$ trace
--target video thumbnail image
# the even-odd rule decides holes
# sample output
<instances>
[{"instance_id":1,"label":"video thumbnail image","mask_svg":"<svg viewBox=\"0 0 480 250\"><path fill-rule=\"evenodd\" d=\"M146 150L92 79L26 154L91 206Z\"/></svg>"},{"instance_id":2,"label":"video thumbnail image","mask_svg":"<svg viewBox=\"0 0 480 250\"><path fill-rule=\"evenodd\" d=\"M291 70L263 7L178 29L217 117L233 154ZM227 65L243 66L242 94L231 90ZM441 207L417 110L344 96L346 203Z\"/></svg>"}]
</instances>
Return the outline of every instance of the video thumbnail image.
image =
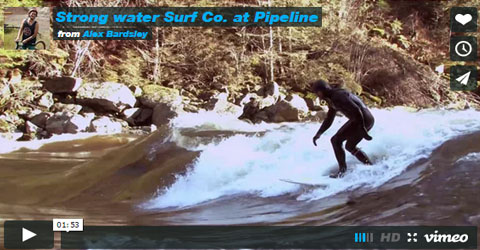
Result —
<instances>
[{"instance_id":1,"label":"video thumbnail image","mask_svg":"<svg viewBox=\"0 0 480 250\"><path fill-rule=\"evenodd\" d=\"M161 0L61 0L2 0L0 68L0 212L4 234L0 238L6 249L436 249L476 249L480 219L480 89L478 85L479 1L309 0L243 0L221 1Z\"/></svg>"}]
</instances>

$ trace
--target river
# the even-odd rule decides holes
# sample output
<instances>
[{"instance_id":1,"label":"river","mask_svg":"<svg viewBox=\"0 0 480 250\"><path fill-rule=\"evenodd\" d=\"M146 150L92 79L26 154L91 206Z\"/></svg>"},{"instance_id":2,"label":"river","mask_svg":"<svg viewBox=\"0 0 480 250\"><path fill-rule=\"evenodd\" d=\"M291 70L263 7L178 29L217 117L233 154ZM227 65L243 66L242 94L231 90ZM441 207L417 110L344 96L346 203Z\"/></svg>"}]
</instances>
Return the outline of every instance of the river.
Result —
<instances>
[{"instance_id":1,"label":"river","mask_svg":"<svg viewBox=\"0 0 480 250\"><path fill-rule=\"evenodd\" d=\"M343 179L332 179L327 176L338 168L329 139L346 120L338 116L333 125L318 141L318 147L313 146L312 139L320 124L314 122L253 125L237 120L232 116L212 113L188 114L175 119L169 128L161 128L149 136L105 135L47 143L27 143L28 147L12 150L18 144L2 142L0 158L0 216L1 220L16 219L51 219L61 217L85 218L86 225L340 225L480 225L480 119L480 112L472 110L461 111L433 110L410 112L400 107L388 110L373 109L376 124L371 131L373 141L362 141L359 145L373 160L374 166L364 166L347 154L348 173ZM307 188L280 180L287 179L302 182L324 184L325 188Z\"/></svg>"}]
</instances>

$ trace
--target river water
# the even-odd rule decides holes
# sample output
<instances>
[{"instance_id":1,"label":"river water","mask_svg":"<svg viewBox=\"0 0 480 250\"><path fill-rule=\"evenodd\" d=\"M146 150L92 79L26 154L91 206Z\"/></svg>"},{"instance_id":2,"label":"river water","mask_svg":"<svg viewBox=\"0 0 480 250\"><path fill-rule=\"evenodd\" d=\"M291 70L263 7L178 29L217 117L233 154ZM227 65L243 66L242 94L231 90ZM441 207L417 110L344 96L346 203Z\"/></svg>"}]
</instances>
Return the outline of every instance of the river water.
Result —
<instances>
[{"instance_id":1,"label":"river water","mask_svg":"<svg viewBox=\"0 0 480 250\"><path fill-rule=\"evenodd\" d=\"M347 154L348 173L343 179L332 179L327 176L338 168L329 139L346 120L338 116L330 129L319 139L317 148L313 146L312 139L320 124L315 122L253 125L237 120L232 115L220 115L208 112L181 116L173 121L170 128L161 128L149 136L105 135L73 140L45 143L32 148L21 148L11 151L15 144L2 142L0 158L0 216L1 220L16 219L51 219L61 217L83 217L87 225L283 225L480 225L480 112L471 110L462 111L428 110L410 113L401 107L389 110L373 110L376 122L370 133L373 137L373 141L363 141L358 145L375 161L373 166L364 166ZM319 184L324 184L325 188L308 188L285 182L280 179Z\"/></svg>"}]
</instances>

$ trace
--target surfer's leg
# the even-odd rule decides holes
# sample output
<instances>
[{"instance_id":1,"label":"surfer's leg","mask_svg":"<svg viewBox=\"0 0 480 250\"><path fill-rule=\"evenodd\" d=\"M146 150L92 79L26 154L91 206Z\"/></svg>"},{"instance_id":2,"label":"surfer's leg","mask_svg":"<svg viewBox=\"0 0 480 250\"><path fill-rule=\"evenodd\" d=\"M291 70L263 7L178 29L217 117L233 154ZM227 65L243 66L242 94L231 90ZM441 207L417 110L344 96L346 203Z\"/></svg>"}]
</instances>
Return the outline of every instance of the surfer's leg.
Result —
<instances>
[{"instance_id":1,"label":"surfer's leg","mask_svg":"<svg viewBox=\"0 0 480 250\"><path fill-rule=\"evenodd\" d=\"M357 147L358 143L363 139L363 132L361 127L357 125L357 128L353 134L347 140L345 147L347 151L348 151L354 156L361 162L368 165L372 165L372 163L366 154L361 150Z\"/></svg>"},{"instance_id":2,"label":"surfer's leg","mask_svg":"<svg viewBox=\"0 0 480 250\"><path fill-rule=\"evenodd\" d=\"M337 161L339 165L339 172L343 173L344 172L346 171L347 167L345 157L345 152L343 148L343 143L348 137L350 133L351 135L352 129L352 122L349 121L339 129L339 131L331 138L331 142L334 150Z\"/></svg>"}]
</instances>

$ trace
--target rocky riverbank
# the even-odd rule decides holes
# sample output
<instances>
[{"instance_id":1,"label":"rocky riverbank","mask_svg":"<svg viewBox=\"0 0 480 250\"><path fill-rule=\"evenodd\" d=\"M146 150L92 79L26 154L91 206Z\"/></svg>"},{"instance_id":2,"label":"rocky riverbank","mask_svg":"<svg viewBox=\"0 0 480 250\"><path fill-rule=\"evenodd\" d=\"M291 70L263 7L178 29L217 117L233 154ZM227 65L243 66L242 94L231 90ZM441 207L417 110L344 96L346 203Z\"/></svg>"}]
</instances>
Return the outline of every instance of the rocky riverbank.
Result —
<instances>
[{"instance_id":1,"label":"rocky riverbank","mask_svg":"<svg viewBox=\"0 0 480 250\"><path fill-rule=\"evenodd\" d=\"M21 140L44 139L56 134L72 134L88 132L104 134L127 133L148 133L154 131L159 126L167 125L172 118L187 112L197 112L201 110L213 111L219 114L230 113L247 122L253 123L268 122L293 122L313 120L321 120L325 112L320 105L320 100L312 95L302 97L300 93L288 93L276 83L259 89L253 93L246 93L243 97L236 100L232 100L227 89L223 92L217 91L208 99L202 100L193 96L186 96L176 89L155 85L146 85L142 87L128 87L124 84L111 82L87 82L80 78L64 77L57 77L30 82L28 89L37 97L16 112L7 112L1 115L1 124L0 129L4 138ZM16 87L13 83L11 86L4 85L3 90L4 95L14 95Z\"/></svg>"}]
</instances>

